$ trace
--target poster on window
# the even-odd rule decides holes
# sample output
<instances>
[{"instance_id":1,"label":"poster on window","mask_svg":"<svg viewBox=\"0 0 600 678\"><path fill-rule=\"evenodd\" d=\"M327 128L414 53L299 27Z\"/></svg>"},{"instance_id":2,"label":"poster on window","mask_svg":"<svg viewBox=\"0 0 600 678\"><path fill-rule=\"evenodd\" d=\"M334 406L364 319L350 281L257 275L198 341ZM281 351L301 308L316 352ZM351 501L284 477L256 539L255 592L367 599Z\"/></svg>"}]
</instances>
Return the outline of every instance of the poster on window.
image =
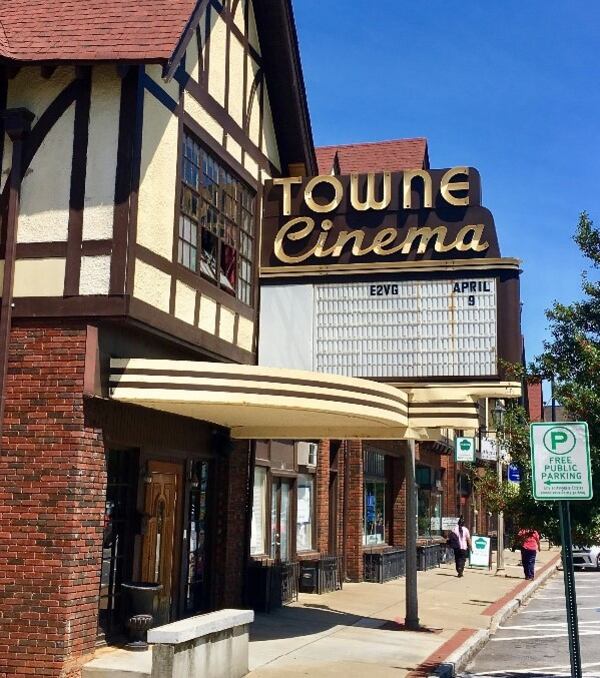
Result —
<instances>
[{"instance_id":1,"label":"poster on window","mask_svg":"<svg viewBox=\"0 0 600 678\"><path fill-rule=\"evenodd\" d=\"M299 486L298 490L297 521L299 524L303 523L307 523L311 522L311 486Z\"/></svg>"},{"instance_id":2,"label":"poster on window","mask_svg":"<svg viewBox=\"0 0 600 678\"><path fill-rule=\"evenodd\" d=\"M265 536L264 529L265 517L264 494L264 476L257 474L253 491L253 505L251 527L251 554L260 554L264 552L265 548Z\"/></svg>"},{"instance_id":3,"label":"poster on window","mask_svg":"<svg viewBox=\"0 0 600 678\"><path fill-rule=\"evenodd\" d=\"M431 519L431 524L430 528L432 532L439 531L442 529L441 526L441 516L432 516Z\"/></svg>"}]
</instances>

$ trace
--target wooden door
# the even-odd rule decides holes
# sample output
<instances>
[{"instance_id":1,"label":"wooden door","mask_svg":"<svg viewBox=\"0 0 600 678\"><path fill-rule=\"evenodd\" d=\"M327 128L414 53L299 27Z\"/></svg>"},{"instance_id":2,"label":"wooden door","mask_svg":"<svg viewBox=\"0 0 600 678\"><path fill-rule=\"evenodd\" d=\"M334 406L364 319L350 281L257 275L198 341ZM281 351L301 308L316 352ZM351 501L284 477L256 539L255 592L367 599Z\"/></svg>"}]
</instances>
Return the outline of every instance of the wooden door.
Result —
<instances>
[{"instance_id":1,"label":"wooden door","mask_svg":"<svg viewBox=\"0 0 600 678\"><path fill-rule=\"evenodd\" d=\"M182 465L174 463L152 460L148 462L148 477L145 491L144 508L147 524L142 544L142 560L141 575L143 581L163 584L158 596L158 609L155 621L158 624L168 623L171 619L173 603L177 598L177 594L180 542L179 544L180 504L183 480Z\"/></svg>"}]
</instances>

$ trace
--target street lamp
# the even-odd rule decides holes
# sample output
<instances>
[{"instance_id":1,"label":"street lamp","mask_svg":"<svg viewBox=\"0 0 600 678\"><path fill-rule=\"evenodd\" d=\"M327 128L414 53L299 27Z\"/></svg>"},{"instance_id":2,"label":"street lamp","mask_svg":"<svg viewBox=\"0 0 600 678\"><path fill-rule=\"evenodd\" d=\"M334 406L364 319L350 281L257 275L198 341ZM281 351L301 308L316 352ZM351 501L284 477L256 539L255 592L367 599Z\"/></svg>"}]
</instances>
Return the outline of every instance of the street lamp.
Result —
<instances>
[{"instance_id":1,"label":"street lamp","mask_svg":"<svg viewBox=\"0 0 600 678\"><path fill-rule=\"evenodd\" d=\"M503 399L497 399L493 408L492 414L496 430L497 472L499 487L502 487L503 477L502 464L498 434L503 430L506 408ZM504 562L504 519L503 512L499 510L497 518L497 562L496 575L504 575L505 571Z\"/></svg>"}]
</instances>

